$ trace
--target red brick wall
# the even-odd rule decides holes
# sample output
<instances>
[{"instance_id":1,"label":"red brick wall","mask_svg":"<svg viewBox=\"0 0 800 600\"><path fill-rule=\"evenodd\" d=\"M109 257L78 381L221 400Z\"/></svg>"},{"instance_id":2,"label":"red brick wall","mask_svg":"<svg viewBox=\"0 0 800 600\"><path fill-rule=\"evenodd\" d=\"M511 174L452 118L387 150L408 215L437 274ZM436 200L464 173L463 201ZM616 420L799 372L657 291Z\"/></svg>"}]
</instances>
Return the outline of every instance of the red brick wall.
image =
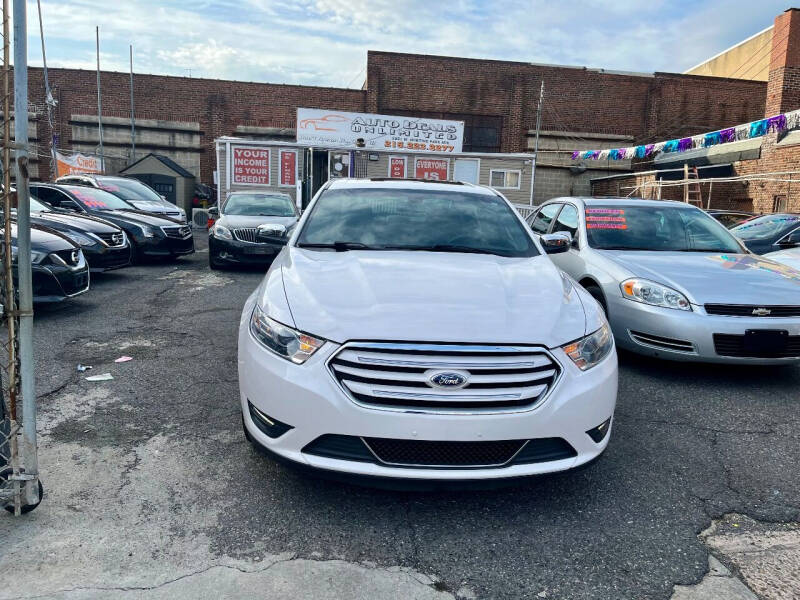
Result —
<instances>
[{"instance_id":1,"label":"red brick wall","mask_svg":"<svg viewBox=\"0 0 800 600\"><path fill-rule=\"evenodd\" d=\"M215 160L213 144L215 138L234 134L237 125L295 127L297 106L328 108L361 112L365 109L365 93L361 90L255 83L148 75L134 75L136 118L194 122L199 122L201 132L201 181L211 183ZM62 147L69 148L71 140L70 114L97 115L96 73L92 71L65 69L49 69L48 74L54 97L58 102L56 113L56 129ZM102 71L101 79L103 115L129 118L129 74ZM44 112L44 87L42 69L31 68L29 75L29 102L40 112ZM40 140L48 140L47 118L42 116L38 121Z\"/></svg>"},{"instance_id":2,"label":"red brick wall","mask_svg":"<svg viewBox=\"0 0 800 600\"><path fill-rule=\"evenodd\" d=\"M540 80L545 79L545 107L542 126L546 129L630 135L640 142L691 134L759 118L764 112L765 83L659 73L652 76L615 74L579 68L541 66L522 63L369 52L366 90L355 90L146 75L135 75L136 118L199 122L201 131L201 181L211 183L214 166L213 139L234 133L237 125L294 127L297 106L384 113L460 114L488 116L502 119L501 150L508 152L525 150L526 131L534 127ZM58 105L56 112L56 128L62 148L71 146L70 114L96 114L96 75L92 70L50 69L49 77ZM103 115L129 117L129 76L125 73L102 72ZM30 102L41 111L44 107L42 71L34 68L30 72ZM46 119L39 118L39 139L48 140Z\"/></svg>"},{"instance_id":3,"label":"red brick wall","mask_svg":"<svg viewBox=\"0 0 800 600\"><path fill-rule=\"evenodd\" d=\"M540 83L545 81L545 106L542 129L626 135L633 136L636 141L647 141L694 134L760 118L764 111L765 82L760 82L658 73L653 76L608 73L580 68L554 67L515 62L478 60L369 51L368 56L368 106L370 110L385 113L415 111L427 114L454 114L499 115L503 117L502 150L512 152L525 150L525 131L534 128Z\"/></svg>"}]
</instances>

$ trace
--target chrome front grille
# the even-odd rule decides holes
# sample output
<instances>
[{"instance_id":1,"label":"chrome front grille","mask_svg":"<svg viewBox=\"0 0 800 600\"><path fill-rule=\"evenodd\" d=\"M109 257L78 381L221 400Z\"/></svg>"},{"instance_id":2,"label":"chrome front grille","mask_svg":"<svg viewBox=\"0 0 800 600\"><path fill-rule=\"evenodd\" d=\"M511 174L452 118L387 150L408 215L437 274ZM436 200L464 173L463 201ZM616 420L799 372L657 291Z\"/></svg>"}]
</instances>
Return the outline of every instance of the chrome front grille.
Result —
<instances>
[{"instance_id":1,"label":"chrome front grille","mask_svg":"<svg viewBox=\"0 0 800 600\"><path fill-rule=\"evenodd\" d=\"M232 231L234 237L239 241L251 243L257 243L257 228L237 228Z\"/></svg>"},{"instance_id":2,"label":"chrome front grille","mask_svg":"<svg viewBox=\"0 0 800 600\"><path fill-rule=\"evenodd\" d=\"M124 243L125 237L123 232L119 231L120 232L102 233L95 234L101 238L106 245L111 247L122 246Z\"/></svg>"},{"instance_id":3,"label":"chrome front grille","mask_svg":"<svg viewBox=\"0 0 800 600\"><path fill-rule=\"evenodd\" d=\"M328 362L330 370L346 394L357 404L378 409L426 412L503 412L529 409L542 400L555 384L560 374L560 366L544 349L526 346L501 346L352 342L344 345ZM438 375L457 375L463 382L451 388L437 386L431 380Z\"/></svg>"},{"instance_id":4,"label":"chrome front grille","mask_svg":"<svg viewBox=\"0 0 800 600\"><path fill-rule=\"evenodd\" d=\"M191 228L189 225L177 226L161 227L167 237L175 239L186 239L191 236Z\"/></svg>"}]
</instances>

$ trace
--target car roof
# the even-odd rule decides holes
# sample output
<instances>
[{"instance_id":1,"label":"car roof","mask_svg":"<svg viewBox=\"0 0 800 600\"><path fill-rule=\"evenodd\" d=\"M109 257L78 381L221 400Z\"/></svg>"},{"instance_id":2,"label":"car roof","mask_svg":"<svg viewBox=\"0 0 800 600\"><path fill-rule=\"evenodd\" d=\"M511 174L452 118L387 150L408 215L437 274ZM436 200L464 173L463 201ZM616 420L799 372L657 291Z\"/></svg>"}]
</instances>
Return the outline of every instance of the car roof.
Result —
<instances>
[{"instance_id":1,"label":"car roof","mask_svg":"<svg viewBox=\"0 0 800 600\"><path fill-rule=\"evenodd\" d=\"M608 205L629 206L633 205L640 206L662 206L666 205L679 206L688 206L683 202L668 200L655 200L636 198L602 197L558 197L547 200L548 203L558 201L562 202L569 201L587 206L598 205Z\"/></svg>"},{"instance_id":2,"label":"car roof","mask_svg":"<svg viewBox=\"0 0 800 600\"><path fill-rule=\"evenodd\" d=\"M466 192L485 195L496 196L500 195L489 187L459 182L410 179L376 178L369 179L343 178L330 181L327 189L392 189L423 190L443 192Z\"/></svg>"}]
</instances>

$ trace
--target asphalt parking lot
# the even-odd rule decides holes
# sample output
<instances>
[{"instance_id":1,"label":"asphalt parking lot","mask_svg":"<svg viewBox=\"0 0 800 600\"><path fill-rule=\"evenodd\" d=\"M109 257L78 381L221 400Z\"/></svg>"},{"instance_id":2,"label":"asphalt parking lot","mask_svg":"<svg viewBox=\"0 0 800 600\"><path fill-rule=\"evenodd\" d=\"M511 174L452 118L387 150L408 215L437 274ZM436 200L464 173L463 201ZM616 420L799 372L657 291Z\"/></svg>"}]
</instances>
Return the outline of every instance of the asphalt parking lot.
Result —
<instances>
[{"instance_id":1,"label":"asphalt parking lot","mask_svg":"<svg viewBox=\"0 0 800 600\"><path fill-rule=\"evenodd\" d=\"M255 453L242 436L237 392L236 333L241 306L263 275L259 271L209 272L203 236L198 235L198 253L171 263L137 266L94 278L91 293L59 305L37 309L35 327L41 470L47 497L37 510L21 519L0 515L0 570L14 584L0 586L0 598L219 597L668 599L677 585L696 585L708 572L710 551L763 598L796 598L798 559L752 567L735 541L748 534L748 545L779 538L783 547L798 544L795 524L800 516L800 367L751 368L663 363L624 354L620 359L620 390L611 445L601 460L583 471L533 479L522 486L497 490L415 493L367 489L302 476ZM111 372L114 380L90 384L84 376ZM88 374L75 371L78 362L94 366ZM251 589L259 595L237 595L233 590ZM134 357L129 363L113 363L121 355Z\"/></svg>"}]
</instances>

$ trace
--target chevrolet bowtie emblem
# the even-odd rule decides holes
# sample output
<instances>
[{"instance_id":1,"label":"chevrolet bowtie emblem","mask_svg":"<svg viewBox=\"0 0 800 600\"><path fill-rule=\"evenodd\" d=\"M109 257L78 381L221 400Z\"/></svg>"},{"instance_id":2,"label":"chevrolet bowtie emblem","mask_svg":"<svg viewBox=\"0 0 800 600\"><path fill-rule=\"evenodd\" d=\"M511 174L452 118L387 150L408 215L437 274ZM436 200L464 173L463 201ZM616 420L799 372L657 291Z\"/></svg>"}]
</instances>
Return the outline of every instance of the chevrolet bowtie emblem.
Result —
<instances>
[{"instance_id":1,"label":"chevrolet bowtie emblem","mask_svg":"<svg viewBox=\"0 0 800 600\"><path fill-rule=\"evenodd\" d=\"M755 316L767 316L771 314L771 310L766 308L756 308L751 312Z\"/></svg>"}]
</instances>

